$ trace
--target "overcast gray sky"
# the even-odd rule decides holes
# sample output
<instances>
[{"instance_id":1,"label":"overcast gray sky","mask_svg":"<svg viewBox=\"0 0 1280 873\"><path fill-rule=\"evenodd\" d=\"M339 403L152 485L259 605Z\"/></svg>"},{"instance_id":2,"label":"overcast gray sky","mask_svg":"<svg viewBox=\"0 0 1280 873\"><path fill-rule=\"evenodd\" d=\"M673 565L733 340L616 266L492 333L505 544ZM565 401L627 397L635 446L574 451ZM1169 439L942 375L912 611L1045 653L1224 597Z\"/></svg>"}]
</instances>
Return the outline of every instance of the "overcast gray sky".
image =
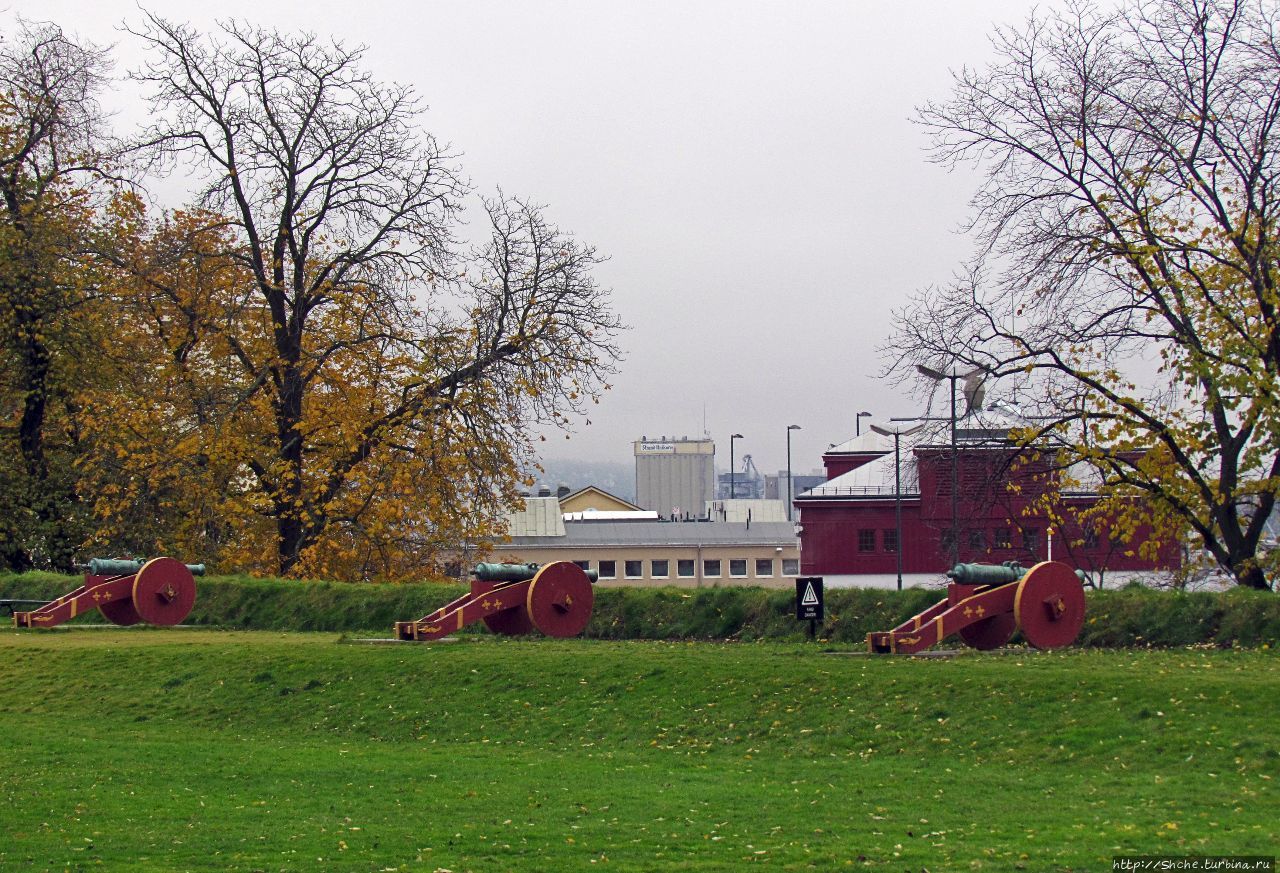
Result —
<instances>
[{"instance_id":1,"label":"overcast gray sky","mask_svg":"<svg viewBox=\"0 0 1280 873\"><path fill-rule=\"evenodd\" d=\"M976 179L928 164L923 134L908 120L917 104L949 94L950 70L986 62L994 23L1021 23L1033 5L1023 0L967 0L963 2L551 2L293 2L234 0L171 2L144 4L160 15L208 30L215 16L334 36L370 47L365 63L378 78L413 84L429 107L426 127L461 153L463 170L482 193L501 187L545 204L549 218L612 258L598 273L631 330L622 339L627 355L613 389L571 439L550 438L547 457L631 462L631 441L642 436L699 436L705 428L718 443L720 465L728 465L728 434L743 433L735 448L767 472L785 467L785 427L799 424L791 442L794 469L818 467L822 450L853 435L855 412L868 409L879 419L914 413L921 403L879 378L891 311L915 289L946 280L970 249L957 230ZM136 4L114 0L15 0L4 15L56 22L70 33L114 48L119 73L137 64L139 46L118 24L142 19ZM124 127L132 120L126 107L110 101Z\"/></svg>"}]
</instances>

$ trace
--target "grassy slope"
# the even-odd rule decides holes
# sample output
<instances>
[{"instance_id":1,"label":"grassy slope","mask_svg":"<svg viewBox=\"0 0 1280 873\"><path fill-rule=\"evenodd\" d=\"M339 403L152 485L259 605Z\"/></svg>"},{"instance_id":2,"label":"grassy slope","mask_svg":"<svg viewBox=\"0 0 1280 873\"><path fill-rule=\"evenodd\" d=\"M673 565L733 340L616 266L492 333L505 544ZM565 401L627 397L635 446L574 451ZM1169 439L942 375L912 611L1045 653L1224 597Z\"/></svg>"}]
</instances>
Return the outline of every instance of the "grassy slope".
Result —
<instances>
[{"instance_id":1,"label":"grassy slope","mask_svg":"<svg viewBox=\"0 0 1280 873\"><path fill-rule=\"evenodd\" d=\"M333 636L175 630L73 631L0 634L0 868L437 870L739 870L751 862L775 869L1104 870L1115 853L1274 853L1275 778L1280 777L1280 664L1272 652L1082 652L928 660L852 658L799 646L474 639L439 645L335 646Z\"/></svg>"}]
</instances>

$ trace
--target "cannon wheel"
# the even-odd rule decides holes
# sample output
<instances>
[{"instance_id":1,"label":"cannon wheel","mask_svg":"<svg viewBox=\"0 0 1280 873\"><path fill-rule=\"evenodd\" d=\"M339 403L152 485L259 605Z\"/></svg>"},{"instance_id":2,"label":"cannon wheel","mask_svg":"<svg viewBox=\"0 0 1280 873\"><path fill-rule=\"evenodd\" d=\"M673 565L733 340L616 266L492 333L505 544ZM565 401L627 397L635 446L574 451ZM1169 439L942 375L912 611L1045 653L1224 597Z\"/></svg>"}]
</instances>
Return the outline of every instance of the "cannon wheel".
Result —
<instances>
[{"instance_id":1,"label":"cannon wheel","mask_svg":"<svg viewBox=\"0 0 1280 873\"><path fill-rule=\"evenodd\" d=\"M547 636L561 638L576 636L584 630L591 617L594 595L590 580L582 569L570 562L555 562L542 567L530 582L526 601L527 611L535 627Z\"/></svg>"},{"instance_id":2,"label":"cannon wheel","mask_svg":"<svg viewBox=\"0 0 1280 873\"><path fill-rule=\"evenodd\" d=\"M961 628L958 633L965 643L971 647L980 650L990 650L999 648L1007 644L1012 637L1017 627L1015 615L1006 612L997 614Z\"/></svg>"},{"instance_id":3,"label":"cannon wheel","mask_svg":"<svg viewBox=\"0 0 1280 873\"><path fill-rule=\"evenodd\" d=\"M1029 644L1039 649L1048 649L1070 645L1076 639L1083 624L1085 612L1085 598L1082 584L1069 567L1057 562L1043 562L1032 567L1019 583L1015 597L1014 610L1017 625Z\"/></svg>"},{"instance_id":4,"label":"cannon wheel","mask_svg":"<svg viewBox=\"0 0 1280 873\"><path fill-rule=\"evenodd\" d=\"M143 620L135 608L131 597L99 604L98 609L111 623L121 626L128 626L136 624Z\"/></svg>"},{"instance_id":5,"label":"cannon wheel","mask_svg":"<svg viewBox=\"0 0 1280 873\"><path fill-rule=\"evenodd\" d=\"M193 576L183 563L175 559L166 557L149 560L135 575L132 593L132 605L141 619L153 625L168 626L179 624L190 613L195 597L195 585Z\"/></svg>"}]
</instances>

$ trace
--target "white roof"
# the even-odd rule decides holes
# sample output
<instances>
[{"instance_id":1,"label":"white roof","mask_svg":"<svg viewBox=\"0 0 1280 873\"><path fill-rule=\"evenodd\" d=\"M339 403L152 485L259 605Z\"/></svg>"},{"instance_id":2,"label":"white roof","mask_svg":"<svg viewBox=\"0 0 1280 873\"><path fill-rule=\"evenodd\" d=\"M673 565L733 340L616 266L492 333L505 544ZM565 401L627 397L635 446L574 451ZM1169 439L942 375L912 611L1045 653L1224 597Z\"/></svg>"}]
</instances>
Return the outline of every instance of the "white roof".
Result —
<instances>
[{"instance_id":1,"label":"white roof","mask_svg":"<svg viewBox=\"0 0 1280 873\"><path fill-rule=\"evenodd\" d=\"M799 497L822 497L893 496L895 492L895 469L894 456L891 450L887 455L879 457L803 493ZM917 496L919 491L916 457L907 447L903 446L901 453L901 493L905 496Z\"/></svg>"},{"instance_id":2,"label":"white roof","mask_svg":"<svg viewBox=\"0 0 1280 873\"><path fill-rule=\"evenodd\" d=\"M893 446L893 437L884 436L873 431L868 430L856 437L852 438L841 444L829 448L826 453L861 453L892 452Z\"/></svg>"},{"instance_id":3,"label":"white roof","mask_svg":"<svg viewBox=\"0 0 1280 873\"><path fill-rule=\"evenodd\" d=\"M736 498L706 502L706 508L710 513L712 518L720 521L735 522L786 522L786 505L782 500Z\"/></svg>"},{"instance_id":4,"label":"white roof","mask_svg":"<svg viewBox=\"0 0 1280 873\"><path fill-rule=\"evenodd\" d=\"M857 468L806 491L797 496L821 497L891 496L895 494L893 443L892 437L875 436L887 442L887 453ZM967 448L982 444L997 445L1013 429L1027 426L1031 422L1006 405L1000 404L997 408L980 410L958 418L956 424L958 444ZM901 495L915 497L919 494L918 473L914 450L923 447L939 448L949 446L951 437L949 420L930 420L920 431L901 437ZM1100 483L1097 473L1086 464L1077 463L1068 468L1067 475L1079 484L1068 490L1074 493L1095 492ZM874 443L865 435L828 451L867 452ZM900 422L903 428L911 426L911 422Z\"/></svg>"},{"instance_id":5,"label":"white roof","mask_svg":"<svg viewBox=\"0 0 1280 873\"><path fill-rule=\"evenodd\" d=\"M895 492L894 438L870 431L831 449L827 452L861 453L884 452L881 456L803 493L798 496L819 497L893 496ZM947 446L951 439L949 419L921 421L924 427L900 438L901 478L901 494L915 497L919 492L918 473L914 449L926 446ZM957 441L969 445L1003 437L1012 428L1026 425L1026 421L1010 415L1007 411L987 409L973 412L956 418ZM917 425L912 421L902 421L889 424L894 429L907 430Z\"/></svg>"},{"instance_id":6,"label":"white roof","mask_svg":"<svg viewBox=\"0 0 1280 873\"><path fill-rule=\"evenodd\" d=\"M659 515L656 511L646 510L600 510L591 508L581 511L563 513L563 521L654 521L659 519Z\"/></svg>"}]
</instances>

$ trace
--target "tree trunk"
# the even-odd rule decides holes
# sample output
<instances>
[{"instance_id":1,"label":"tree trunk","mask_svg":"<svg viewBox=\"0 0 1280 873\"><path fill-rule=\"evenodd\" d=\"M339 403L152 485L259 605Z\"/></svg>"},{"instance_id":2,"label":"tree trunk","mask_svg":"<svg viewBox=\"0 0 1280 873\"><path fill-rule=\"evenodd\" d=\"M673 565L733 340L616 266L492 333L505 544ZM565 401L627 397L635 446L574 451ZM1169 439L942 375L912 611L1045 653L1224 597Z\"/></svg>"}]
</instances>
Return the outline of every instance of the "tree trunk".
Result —
<instances>
[{"instance_id":1,"label":"tree trunk","mask_svg":"<svg viewBox=\"0 0 1280 873\"><path fill-rule=\"evenodd\" d=\"M297 518L291 515L281 515L277 520L278 560L278 572L281 577L287 577L298 563L303 544L302 526Z\"/></svg>"},{"instance_id":2,"label":"tree trunk","mask_svg":"<svg viewBox=\"0 0 1280 873\"><path fill-rule=\"evenodd\" d=\"M300 562L301 553L310 543L308 532L313 527L305 523L304 512L306 505L304 490L305 456L301 426L305 387L298 361L300 357L300 344L287 340L281 342L282 331L277 334L277 346L284 361L280 366L278 379L279 393L275 403L278 460L282 468L276 496L279 573L287 577Z\"/></svg>"},{"instance_id":3,"label":"tree trunk","mask_svg":"<svg viewBox=\"0 0 1280 873\"><path fill-rule=\"evenodd\" d=\"M33 496L38 495L49 478L48 465L44 450L44 433L48 394L48 382L51 366L51 359L48 349L38 337L38 324L33 324L29 316L20 315L18 328L21 359L21 389L24 395L23 410L19 426L19 444L26 472L33 484Z\"/></svg>"},{"instance_id":4,"label":"tree trunk","mask_svg":"<svg viewBox=\"0 0 1280 873\"><path fill-rule=\"evenodd\" d=\"M1240 586L1260 590L1271 590L1271 587L1262 569L1253 560L1234 565L1234 574Z\"/></svg>"},{"instance_id":5,"label":"tree trunk","mask_svg":"<svg viewBox=\"0 0 1280 873\"><path fill-rule=\"evenodd\" d=\"M19 541L8 547L9 561L17 569L30 569L36 565L31 552L41 540L52 570L67 570L71 568L74 544L66 542L66 526L57 490L50 473L45 440L52 356L40 333L49 326L43 323L38 311L37 292L33 294L30 283L24 283L18 299L27 296L27 301L15 307L16 327L14 339L19 361L22 410L18 428L19 450L27 483L15 509L37 519L36 530L26 529L26 542Z\"/></svg>"},{"instance_id":6,"label":"tree trunk","mask_svg":"<svg viewBox=\"0 0 1280 873\"><path fill-rule=\"evenodd\" d=\"M28 480L26 508L33 513L39 524L37 536L50 568L60 572L74 572L74 552L80 544L74 533L73 508L79 501L74 486L68 484L64 476L51 470L47 448L48 416L50 397L56 389L52 384L53 353L41 336L42 332L51 330L52 318L34 307L20 315L18 340L22 372L23 410L19 425L19 446ZM27 287L33 289L32 299L49 292L28 282ZM35 544L27 543L28 550Z\"/></svg>"}]
</instances>

